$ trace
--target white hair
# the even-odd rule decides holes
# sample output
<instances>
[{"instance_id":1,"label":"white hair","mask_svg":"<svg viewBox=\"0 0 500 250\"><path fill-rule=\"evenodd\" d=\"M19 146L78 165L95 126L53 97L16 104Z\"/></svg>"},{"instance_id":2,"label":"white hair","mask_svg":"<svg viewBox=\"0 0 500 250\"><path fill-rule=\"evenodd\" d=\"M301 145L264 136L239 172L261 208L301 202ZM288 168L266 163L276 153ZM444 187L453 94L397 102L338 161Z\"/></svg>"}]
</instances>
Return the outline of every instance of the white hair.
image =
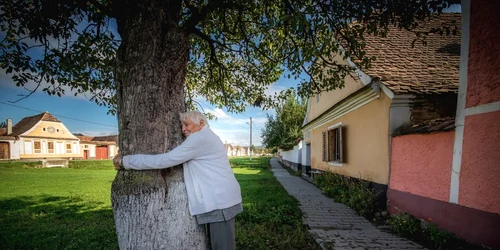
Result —
<instances>
[{"instance_id":1,"label":"white hair","mask_svg":"<svg viewBox=\"0 0 500 250\"><path fill-rule=\"evenodd\" d=\"M205 125L209 125L207 120L206 118L201 112L197 111L186 111L188 112L180 113L180 120L183 121L186 119L188 119L194 123L194 124L198 125L200 124L200 120L203 120Z\"/></svg>"}]
</instances>

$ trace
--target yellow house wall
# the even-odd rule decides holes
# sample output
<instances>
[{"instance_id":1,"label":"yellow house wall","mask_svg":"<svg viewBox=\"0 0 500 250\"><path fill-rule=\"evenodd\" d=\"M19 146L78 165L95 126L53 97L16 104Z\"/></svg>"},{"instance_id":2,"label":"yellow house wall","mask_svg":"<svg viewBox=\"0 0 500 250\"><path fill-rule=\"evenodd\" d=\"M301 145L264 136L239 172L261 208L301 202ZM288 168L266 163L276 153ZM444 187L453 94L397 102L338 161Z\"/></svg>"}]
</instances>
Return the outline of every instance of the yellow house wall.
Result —
<instances>
[{"instance_id":1,"label":"yellow house wall","mask_svg":"<svg viewBox=\"0 0 500 250\"><path fill-rule=\"evenodd\" d=\"M382 184L388 185L389 157L389 120L390 100L385 94L381 93L379 98L335 120L333 120L311 131L311 168L320 170L334 172L339 174L356 178L360 178ZM329 126L339 123L342 122L342 126L346 129L343 132L344 154L345 161L341 167L337 166L332 166L327 163L322 161L322 132L328 129Z\"/></svg>"},{"instance_id":2,"label":"yellow house wall","mask_svg":"<svg viewBox=\"0 0 500 250\"><path fill-rule=\"evenodd\" d=\"M308 114L308 120L310 121L317 117L334 105L342 100L351 94L355 92L364 86L359 80L356 80L349 76L345 77L345 86L342 88L327 92L321 92L318 103L315 95L310 98L310 106Z\"/></svg>"},{"instance_id":3,"label":"yellow house wall","mask_svg":"<svg viewBox=\"0 0 500 250\"><path fill-rule=\"evenodd\" d=\"M81 150L79 151L80 146L78 140L70 140L47 138L22 138L20 141L21 145L21 149L20 156L21 159L36 159L59 158L79 158L83 157L83 153ZM34 147L34 141L40 142L41 146L40 152L36 154ZM49 142L52 142L54 146L53 153L49 152L48 145ZM71 153L66 153L66 144L71 144ZM58 153L57 148L57 143L62 143L62 148ZM75 148L76 152L72 149ZM76 145L73 144L76 143Z\"/></svg>"},{"instance_id":4,"label":"yellow house wall","mask_svg":"<svg viewBox=\"0 0 500 250\"><path fill-rule=\"evenodd\" d=\"M54 138L58 138L77 139L63 124L59 122L55 122L41 121L41 122L36 125L35 125L34 129L33 129L26 134L22 134L25 136L33 137ZM55 129L54 133L49 133L47 127L51 126ZM47 131L43 131L43 128L47 129L45 130Z\"/></svg>"}]
</instances>

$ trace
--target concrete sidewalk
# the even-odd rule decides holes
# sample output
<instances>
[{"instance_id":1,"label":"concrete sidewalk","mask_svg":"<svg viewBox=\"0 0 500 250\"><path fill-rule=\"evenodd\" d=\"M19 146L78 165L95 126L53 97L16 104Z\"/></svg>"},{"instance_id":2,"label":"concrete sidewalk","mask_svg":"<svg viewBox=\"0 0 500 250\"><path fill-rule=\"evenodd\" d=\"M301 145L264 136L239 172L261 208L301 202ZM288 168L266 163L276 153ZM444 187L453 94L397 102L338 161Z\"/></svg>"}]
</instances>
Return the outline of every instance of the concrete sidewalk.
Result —
<instances>
[{"instance_id":1,"label":"concrete sidewalk","mask_svg":"<svg viewBox=\"0 0 500 250\"><path fill-rule=\"evenodd\" d=\"M416 243L380 230L363 217L359 216L351 209L343 204L334 202L334 200L325 196L320 189L303 179L289 174L288 171L281 166L275 157L271 161L272 170L278 181L280 182L290 195L294 196L300 203L300 208L304 214L303 223L309 226L309 230L318 244L324 249L333 249L337 250L356 249L362 250L367 249L426 249Z\"/></svg>"}]
</instances>

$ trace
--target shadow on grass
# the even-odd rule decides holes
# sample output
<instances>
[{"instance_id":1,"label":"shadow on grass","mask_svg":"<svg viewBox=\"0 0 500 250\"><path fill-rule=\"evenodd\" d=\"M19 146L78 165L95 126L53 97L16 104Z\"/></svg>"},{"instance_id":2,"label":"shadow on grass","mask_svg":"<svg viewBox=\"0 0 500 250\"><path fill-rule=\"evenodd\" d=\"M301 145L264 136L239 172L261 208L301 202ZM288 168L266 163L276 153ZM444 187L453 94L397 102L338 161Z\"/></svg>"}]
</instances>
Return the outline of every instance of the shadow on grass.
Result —
<instances>
[{"instance_id":1,"label":"shadow on grass","mask_svg":"<svg viewBox=\"0 0 500 250\"><path fill-rule=\"evenodd\" d=\"M1 249L118 249L112 210L101 203L86 201L78 197L64 197L44 195L35 197L25 196L8 199L0 200L0 235Z\"/></svg>"}]
</instances>

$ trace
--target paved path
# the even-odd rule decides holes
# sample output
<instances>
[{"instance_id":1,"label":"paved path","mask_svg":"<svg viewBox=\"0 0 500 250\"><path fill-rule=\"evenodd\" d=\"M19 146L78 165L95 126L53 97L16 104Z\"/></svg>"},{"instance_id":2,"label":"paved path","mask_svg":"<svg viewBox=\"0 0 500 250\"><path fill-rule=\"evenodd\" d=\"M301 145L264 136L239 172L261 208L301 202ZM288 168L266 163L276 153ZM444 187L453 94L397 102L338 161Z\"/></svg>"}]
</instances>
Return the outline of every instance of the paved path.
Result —
<instances>
[{"instance_id":1,"label":"paved path","mask_svg":"<svg viewBox=\"0 0 500 250\"><path fill-rule=\"evenodd\" d=\"M351 209L343 204L334 202L333 199L326 197L319 188L299 177L293 176L279 164L277 158L272 158L271 163L272 170L278 180L290 195L294 196L300 203L300 208L304 215L303 222L308 225L309 230L322 249L332 249L339 250L356 249L363 250L368 249L372 250L379 249L426 249L421 246L413 242L386 232L381 231L374 226L366 219L358 215Z\"/></svg>"}]
</instances>

